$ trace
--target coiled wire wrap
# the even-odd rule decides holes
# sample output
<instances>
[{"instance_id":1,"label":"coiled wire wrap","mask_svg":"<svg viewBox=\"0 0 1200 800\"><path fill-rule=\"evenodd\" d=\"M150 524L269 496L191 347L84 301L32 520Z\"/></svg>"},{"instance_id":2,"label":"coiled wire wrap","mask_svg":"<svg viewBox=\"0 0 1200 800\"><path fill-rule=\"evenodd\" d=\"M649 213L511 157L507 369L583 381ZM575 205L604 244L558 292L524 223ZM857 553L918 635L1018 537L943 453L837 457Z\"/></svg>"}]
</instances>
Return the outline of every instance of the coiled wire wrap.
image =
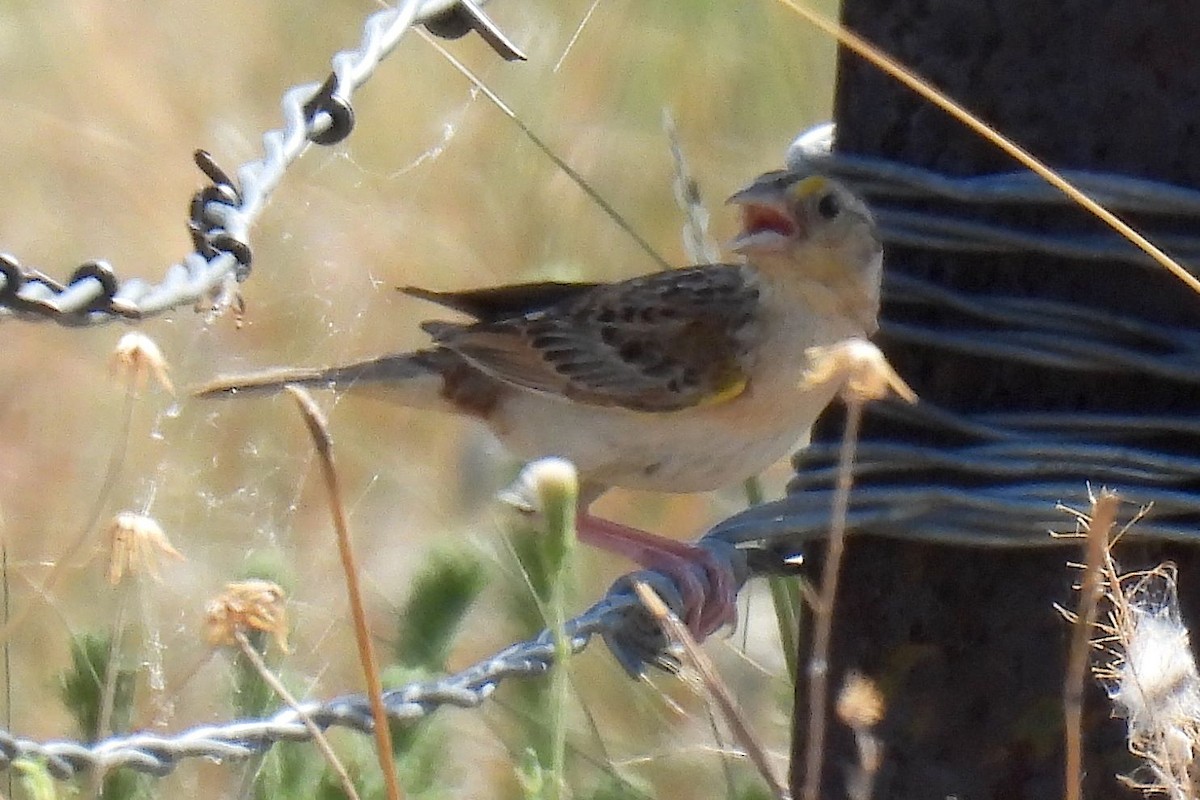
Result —
<instances>
[{"instance_id":1,"label":"coiled wire wrap","mask_svg":"<svg viewBox=\"0 0 1200 800\"><path fill-rule=\"evenodd\" d=\"M1049 532L1073 532L1075 521L1055 508L1060 503L1086 509L1088 485L1115 489L1126 501L1126 519L1152 505L1131 533L1138 536L1195 542L1200 521L1200 461L1184 437L1200 435L1200 416L1184 413L1104 413L1065 411L956 413L922 400L915 407L887 400L869 407L870 416L907 433L902 441L865 436L859 443L849 521L853 527L886 536L978 546L1023 547L1060 544ZM885 316L879 330L888 342L1001 361L1010 368L1041 367L1076 375L1120 376L1169 382L1185 391L1200 387L1200 331L1059 300L958 291L897 269L890 260L882 291L886 310L953 312L958 324L934 328ZM1036 222L1006 225L969 219L974 206L1068 210L1071 201L1030 172L953 177L882 159L839 155L832 151L833 126L821 126L797 138L787 160L841 179L869 200L885 244L964 254L1033 252L1075 259L1125 263L1133 269L1152 267L1150 259L1115 233L1078 235L1046 230ZM790 536L796 541L824 536L836 474L837 442L817 441L795 456L796 475L784 500L751 509L717 526L709 535L739 543ZM1185 263L1200 263L1200 237L1177 233L1183 221L1200 222L1200 192L1148 180L1091 172L1065 171L1067 179L1118 214L1138 214L1144 233Z\"/></svg>"}]
</instances>

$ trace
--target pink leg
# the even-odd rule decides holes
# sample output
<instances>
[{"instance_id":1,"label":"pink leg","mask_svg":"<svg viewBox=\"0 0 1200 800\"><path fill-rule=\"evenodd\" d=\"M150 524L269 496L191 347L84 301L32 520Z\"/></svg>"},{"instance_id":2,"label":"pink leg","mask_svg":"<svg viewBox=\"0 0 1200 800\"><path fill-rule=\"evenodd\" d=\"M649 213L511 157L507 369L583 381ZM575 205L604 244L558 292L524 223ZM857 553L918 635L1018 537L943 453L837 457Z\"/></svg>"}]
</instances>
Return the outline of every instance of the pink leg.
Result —
<instances>
[{"instance_id":1,"label":"pink leg","mask_svg":"<svg viewBox=\"0 0 1200 800\"><path fill-rule=\"evenodd\" d=\"M577 520L578 538L591 545L625 557L647 568L660 570L674 578L680 587L685 606L684 621L697 640L702 640L723 625L734 621L736 614L735 580L729 568L705 549L686 543L659 536L625 525L596 517L581 508ZM697 567L707 575L707 582L698 576Z\"/></svg>"}]
</instances>

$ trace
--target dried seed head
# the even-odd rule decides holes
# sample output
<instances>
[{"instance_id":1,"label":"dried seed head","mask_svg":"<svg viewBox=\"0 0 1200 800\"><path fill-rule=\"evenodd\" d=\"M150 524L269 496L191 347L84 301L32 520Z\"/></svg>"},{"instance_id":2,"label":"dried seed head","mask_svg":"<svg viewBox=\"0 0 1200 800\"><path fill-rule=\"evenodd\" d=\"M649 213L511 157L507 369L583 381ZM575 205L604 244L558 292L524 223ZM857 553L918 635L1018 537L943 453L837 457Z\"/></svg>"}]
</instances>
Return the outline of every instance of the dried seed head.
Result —
<instances>
[{"instance_id":1,"label":"dried seed head","mask_svg":"<svg viewBox=\"0 0 1200 800\"><path fill-rule=\"evenodd\" d=\"M167 374L167 363L160 349L154 341L144 334L135 331L124 334L116 345L111 358L112 369L139 391L144 387L149 376L153 376L157 383L173 395L174 388Z\"/></svg>"},{"instance_id":2,"label":"dried seed head","mask_svg":"<svg viewBox=\"0 0 1200 800\"><path fill-rule=\"evenodd\" d=\"M872 680L857 672L851 672L847 677L839 693L836 704L836 714L843 723L852 729L857 730L873 728L882 720L885 710L885 702L882 695Z\"/></svg>"},{"instance_id":3,"label":"dried seed head","mask_svg":"<svg viewBox=\"0 0 1200 800\"><path fill-rule=\"evenodd\" d=\"M560 496L568 494L578 495L578 478L576 469L570 461L556 457L546 457L529 462L520 472L511 485L497 494L497 499L523 513L536 514L543 511L544 500L548 495Z\"/></svg>"},{"instance_id":4,"label":"dried seed head","mask_svg":"<svg viewBox=\"0 0 1200 800\"><path fill-rule=\"evenodd\" d=\"M1175 566L1168 563L1147 571L1118 575L1110 557L1106 566L1109 576L1108 594L1111 606L1109 623L1097 626L1107 635L1099 641L1111 658L1094 668L1120 715L1126 718L1129 751L1141 759L1144 767L1127 782L1140 788L1161 792L1172 797L1194 797L1200 766L1200 674L1191 650L1189 633L1183 623L1178 600Z\"/></svg>"},{"instance_id":5,"label":"dried seed head","mask_svg":"<svg viewBox=\"0 0 1200 800\"><path fill-rule=\"evenodd\" d=\"M178 560L185 558L171 544L159 524L152 518L130 512L122 512L112 519L106 531L109 544L108 579L111 585L117 585L127 573L134 574L140 571L149 574L155 581L162 582L158 567L160 557L165 556Z\"/></svg>"},{"instance_id":6,"label":"dried seed head","mask_svg":"<svg viewBox=\"0 0 1200 800\"><path fill-rule=\"evenodd\" d=\"M288 626L286 612L286 594L278 584L264 580L253 579L227 584L223 593L208 603L205 614L205 639L211 646L230 646L236 643L235 632L253 630L269 633L283 652L290 652L287 642Z\"/></svg>"},{"instance_id":7,"label":"dried seed head","mask_svg":"<svg viewBox=\"0 0 1200 800\"><path fill-rule=\"evenodd\" d=\"M894 393L909 403L915 403L918 397L889 364L883 354L874 344L862 339L852 338L832 345L809 348L806 353L812 365L803 379L803 385L808 386L822 384L837 380L843 381L843 394L865 401L882 399L890 393Z\"/></svg>"},{"instance_id":8,"label":"dried seed head","mask_svg":"<svg viewBox=\"0 0 1200 800\"><path fill-rule=\"evenodd\" d=\"M1189 633L1172 609L1141 608L1133 605L1124 634L1124 657L1115 667L1117 682L1111 694L1134 729L1150 731L1156 726L1191 726L1200 718L1200 679L1190 646Z\"/></svg>"}]
</instances>

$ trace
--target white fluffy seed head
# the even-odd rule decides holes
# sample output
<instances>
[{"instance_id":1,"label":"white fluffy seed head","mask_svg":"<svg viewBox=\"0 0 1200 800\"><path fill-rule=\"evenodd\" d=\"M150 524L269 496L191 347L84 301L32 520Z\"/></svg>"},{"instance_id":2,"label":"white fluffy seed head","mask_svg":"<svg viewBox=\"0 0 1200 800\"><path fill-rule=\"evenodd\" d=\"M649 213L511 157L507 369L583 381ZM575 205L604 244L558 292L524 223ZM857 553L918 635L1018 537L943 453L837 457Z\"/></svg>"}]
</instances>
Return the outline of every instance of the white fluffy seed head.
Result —
<instances>
[{"instance_id":1,"label":"white fluffy seed head","mask_svg":"<svg viewBox=\"0 0 1200 800\"><path fill-rule=\"evenodd\" d=\"M1123 659L1115 667L1116 680L1110 691L1111 697L1128 718L1132 735L1167 735L1170 730L1179 726L1192 727L1200 718L1200 678L1190 646L1189 633L1171 607L1150 609L1132 606Z\"/></svg>"},{"instance_id":2,"label":"white fluffy seed head","mask_svg":"<svg viewBox=\"0 0 1200 800\"><path fill-rule=\"evenodd\" d=\"M521 471L511 485L498 494L498 499L524 513L537 514L543 512L544 498L552 496L577 495L579 490L578 477L575 466L569 460L557 457L546 457L528 463Z\"/></svg>"}]
</instances>

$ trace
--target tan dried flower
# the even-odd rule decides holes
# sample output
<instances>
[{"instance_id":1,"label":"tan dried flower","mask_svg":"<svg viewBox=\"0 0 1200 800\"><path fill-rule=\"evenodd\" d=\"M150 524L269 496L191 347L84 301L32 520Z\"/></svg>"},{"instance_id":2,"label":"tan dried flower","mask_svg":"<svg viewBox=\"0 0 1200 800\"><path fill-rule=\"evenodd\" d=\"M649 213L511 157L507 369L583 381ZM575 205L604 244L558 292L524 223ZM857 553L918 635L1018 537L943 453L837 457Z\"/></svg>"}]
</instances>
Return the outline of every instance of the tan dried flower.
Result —
<instances>
[{"instance_id":1,"label":"tan dried flower","mask_svg":"<svg viewBox=\"0 0 1200 800\"><path fill-rule=\"evenodd\" d=\"M252 579L227 584L222 594L210 601L205 611L205 638L211 646L229 646L236 643L235 632L253 630L269 633L283 652L291 652L287 642L288 626L286 611L286 594L278 584L265 580Z\"/></svg>"},{"instance_id":2,"label":"tan dried flower","mask_svg":"<svg viewBox=\"0 0 1200 800\"><path fill-rule=\"evenodd\" d=\"M134 574L140 571L148 574L156 581L161 583L159 568L159 557L164 556L183 561L183 555L173 547L158 523L150 517L130 512L121 512L113 518L106 531L109 543L108 580L113 586L119 583L126 573Z\"/></svg>"},{"instance_id":3,"label":"tan dried flower","mask_svg":"<svg viewBox=\"0 0 1200 800\"><path fill-rule=\"evenodd\" d=\"M170 393L174 395L174 388L167 374L167 362L159 347L151 338L140 332L135 331L124 334L117 344L111 357L111 366L113 371L132 383L137 392L145 387L148 377L152 376L156 382Z\"/></svg>"},{"instance_id":4,"label":"tan dried flower","mask_svg":"<svg viewBox=\"0 0 1200 800\"><path fill-rule=\"evenodd\" d=\"M803 380L805 385L820 384L839 379L844 381L843 393L855 396L863 400L879 400L893 392L908 403L918 402L916 394L893 369L883 354L874 344L862 339L853 338L831 345L808 348L807 354L813 365Z\"/></svg>"},{"instance_id":5,"label":"tan dried flower","mask_svg":"<svg viewBox=\"0 0 1200 800\"><path fill-rule=\"evenodd\" d=\"M847 677L838 695L836 706L836 713L839 719L850 728L857 730L873 728L882 720L885 710L885 702L879 690L869 678L857 672L852 672Z\"/></svg>"}]
</instances>

